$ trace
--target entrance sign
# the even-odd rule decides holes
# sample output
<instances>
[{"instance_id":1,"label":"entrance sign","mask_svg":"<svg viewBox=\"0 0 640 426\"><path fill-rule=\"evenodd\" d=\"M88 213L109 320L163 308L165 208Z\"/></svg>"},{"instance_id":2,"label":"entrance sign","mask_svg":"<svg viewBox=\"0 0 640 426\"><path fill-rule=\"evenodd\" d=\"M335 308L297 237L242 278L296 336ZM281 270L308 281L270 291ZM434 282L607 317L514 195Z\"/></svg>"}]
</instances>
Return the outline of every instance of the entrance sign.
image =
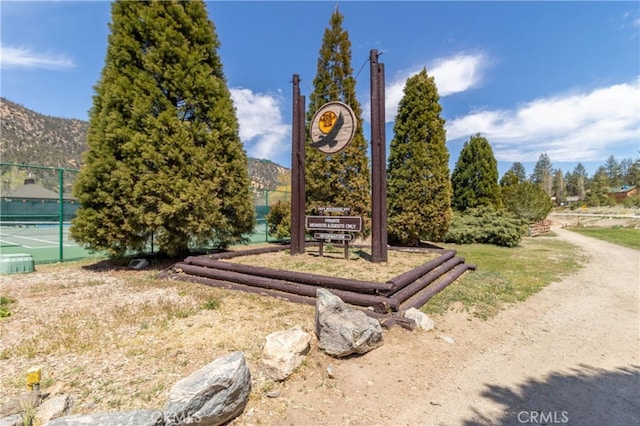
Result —
<instances>
[{"instance_id":1,"label":"entrance sign","mask_svg":"<svg viewBox=\"0 0 640 426\"><path fill-rule=\"evenodd\" d=\"M306 216L306 221L305 225L307 230L329 231L333 232L335 231L358 232L362 232L362 218L354 216Z\"/></svg>"},{"instance_id":2,"label":"entrance sign","mask_svg":"<svg viewBox=\"0 0 640 426\"><path fill-rule=\"evenodd\" d=\"M334 154L339 152L346 148L353 139L356 131L356 124L355 115L351 108L346 104L341 102L334 101L326 104L319 108L312 120L310 128L310 133L311 141L310 146L317 149L326 154Z\"/></svg>"}]
</instances>

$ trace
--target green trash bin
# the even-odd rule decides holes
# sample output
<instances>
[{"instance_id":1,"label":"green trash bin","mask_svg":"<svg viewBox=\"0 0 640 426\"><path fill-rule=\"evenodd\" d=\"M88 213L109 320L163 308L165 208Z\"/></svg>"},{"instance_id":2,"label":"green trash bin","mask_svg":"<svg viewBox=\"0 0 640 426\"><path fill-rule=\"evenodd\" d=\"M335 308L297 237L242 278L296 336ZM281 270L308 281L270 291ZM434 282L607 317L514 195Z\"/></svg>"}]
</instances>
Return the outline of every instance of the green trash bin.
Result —
<instances>
[{"instance_id":1,"label":"green trash bin","mask_svg":"<svg viewBox=\"0 0 640 426\"><path fill-rule=\"evenodd\" d=\"M2 254L0 257L0 274L26 273L35 271L34 262L33 256L29 254Z\"/></svg>"}]
</instances>

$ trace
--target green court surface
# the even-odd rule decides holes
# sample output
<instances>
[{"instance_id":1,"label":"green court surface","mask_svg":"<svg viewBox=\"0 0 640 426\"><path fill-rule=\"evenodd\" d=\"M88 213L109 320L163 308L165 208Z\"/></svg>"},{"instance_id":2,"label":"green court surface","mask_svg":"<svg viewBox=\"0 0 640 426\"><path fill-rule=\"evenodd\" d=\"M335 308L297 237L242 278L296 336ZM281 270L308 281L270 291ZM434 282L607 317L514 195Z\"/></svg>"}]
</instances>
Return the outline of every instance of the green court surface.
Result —
<instances>
[{"instance_id":1,"label":"green court surface","mask_svg":"<svg viewBox=\"0 0 640 426\"><path fill-rule=\"evenodd\" d=\"M2 223L0 227L0 255L7 254L31 254L36 264L49 263L95 257L101 257L105 255L98 253L93 253L81 247L69 237L69 224L64 224L62 228L62 244L60 244L60 224L46 223L14 223L10 224ZM253 233L248 235L249 244L265 243L271 240L267 235L267 223L257 223Z\"/></svg>"},{"instance_id":2,"label":"green court surface","mask_svg":"<svg viewBox=\"0 0 640 426\"><path fill-rule=\"evenodd\" d=\"M68 231L69 227L68 223L62 226L62 244L60 244L60 228L59 224L43 224L23 223L21 224L2 224L0 227L0 255L5 254L16 254L21 253L30 254L33 256L35 263L47 263L91 257L96 255L81 247L75 242L69 238Z\"/></svg>"}]
</instances>

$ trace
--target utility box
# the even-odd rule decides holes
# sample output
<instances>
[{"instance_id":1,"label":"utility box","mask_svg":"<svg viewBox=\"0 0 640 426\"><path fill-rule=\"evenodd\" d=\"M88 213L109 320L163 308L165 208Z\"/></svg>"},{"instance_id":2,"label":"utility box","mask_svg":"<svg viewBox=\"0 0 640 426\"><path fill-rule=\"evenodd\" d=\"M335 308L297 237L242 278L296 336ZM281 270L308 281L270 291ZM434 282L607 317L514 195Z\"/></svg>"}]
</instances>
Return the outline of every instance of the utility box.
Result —
<instances>
[{"instance_id":1,"label":"utility box","mask_svg":"<svg viewBox=\"0 0 640 426\"><path fill-rule=\"evenodd\" d=\"M31 254L2 254L0 257L0 274L26 273L35 271L34 260Z\"/></svg>"}]
</instances>

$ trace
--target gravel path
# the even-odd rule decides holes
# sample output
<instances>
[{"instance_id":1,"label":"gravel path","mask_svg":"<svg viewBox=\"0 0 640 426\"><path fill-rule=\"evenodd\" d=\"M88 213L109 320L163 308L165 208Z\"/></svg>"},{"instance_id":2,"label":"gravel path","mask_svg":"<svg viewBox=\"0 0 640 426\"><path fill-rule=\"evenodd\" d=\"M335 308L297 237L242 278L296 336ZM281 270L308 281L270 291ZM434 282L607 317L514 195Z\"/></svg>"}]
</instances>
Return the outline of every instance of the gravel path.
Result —
<instances>
[{"instance_id":1,"label":"gravel path","mask_svg":"<svg viewBox=\"0 0 640 426\"><path fill-rule=\"evenodd\" d=\"M639 308L640 252L554 228L559 237L582 248L588 259L586 267L561 281L552 284L526 301L503 311L489 321L479 321L464 313L450 313L439 319L436 331L419 336L396 328L385 335L385 345L359 358L332 362L336 380L319 380L314 388L310 377L297 384L292 380L283 396L291 398L292 403L282 416L277 416L277 424L368 425L518 425L522 424L633 425L640 424L640 381Z\"/></svg>"},{"instance_id":2,"label":"gravel path","mask_svg":"<svg viewBox=\"0 0 640 426\"><path fill-rule=\"evenodd\" d=\"M560 229L554 229L560 238L581 247L589 258L588 266L574 275L551 285L530 299L491 321L509 334L497 344L490 344L482 348L459 370L445 378L438 389L437 410L430 410L428 424L543 424L566 423L578 425L640 425L640 345L639 314L640 252L611 244ZM410 411L405 411L409 416L400 416L399 423L413 423Z\"/></svg>"}]
</instances>

